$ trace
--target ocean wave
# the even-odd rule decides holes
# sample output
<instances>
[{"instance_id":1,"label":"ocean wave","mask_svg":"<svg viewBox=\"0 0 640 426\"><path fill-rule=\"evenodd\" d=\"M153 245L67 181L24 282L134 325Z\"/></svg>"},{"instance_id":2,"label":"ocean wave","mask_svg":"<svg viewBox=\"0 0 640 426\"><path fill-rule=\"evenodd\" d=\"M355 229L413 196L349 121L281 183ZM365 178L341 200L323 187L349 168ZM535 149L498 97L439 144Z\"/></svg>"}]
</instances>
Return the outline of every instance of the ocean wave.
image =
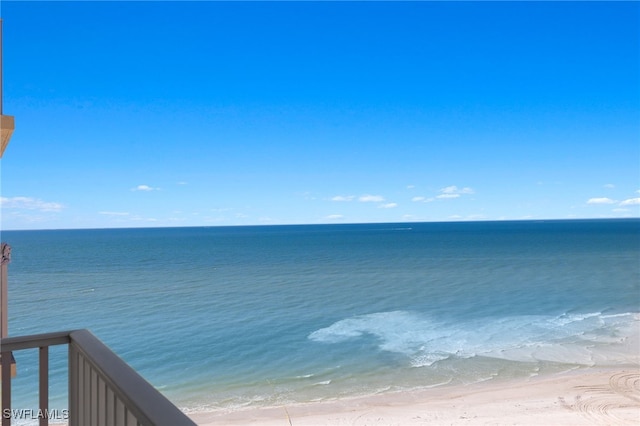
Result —
<instances>
[{"instance_id":1,"label":"ocean wave","mask_svg":"<svg viewBox=\"0 0 640 426\"><path fill-rule=\"evenodd\" d=\"M326 344L337 344L368 336L376 339L379 350L403 354L408 357L411 367L425 367L450 358L470 358L480 356L513 361L528 362L546 361L584 365L636 363L640 361L634 346L638 342L629 344L629 339L638 334L640 320L637 313L605 314L597 312L552 316L530 315L506 317L501 319L489 318L457 323L446 323L415 312L401 311L390 311L369 314L343 319L309 334L308 338L313 341Z\"/></svg>"}]
</instances>

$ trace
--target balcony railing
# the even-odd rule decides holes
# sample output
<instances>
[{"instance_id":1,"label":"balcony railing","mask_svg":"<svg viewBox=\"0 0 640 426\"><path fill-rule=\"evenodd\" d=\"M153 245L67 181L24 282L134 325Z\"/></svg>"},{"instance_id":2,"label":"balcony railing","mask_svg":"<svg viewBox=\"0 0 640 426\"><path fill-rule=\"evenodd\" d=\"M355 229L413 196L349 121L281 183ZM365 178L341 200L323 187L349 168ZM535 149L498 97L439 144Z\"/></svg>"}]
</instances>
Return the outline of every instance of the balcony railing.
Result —
<instances>
[{"instance_id":1,"label":"balcony railing","mask_svg":"<svg viewBox=\"0 0 640 426\"><path fill-rule=\"evenodd\" d=\"M103 343L87 330L76 330L27 336L11 337L0 339L2 392L2 426L10 426L13 418L17 417L20 410L11 410L11 362L12 352L22 350L39 348L39 408L37 417L41 426L48 425L50 411L48 405L49 374L48 369L49 347L53 345L68 345L68 405L68 426L140 426L144 425L191 426L196 424L190 419Z\"/></svg>"}]
</instances>

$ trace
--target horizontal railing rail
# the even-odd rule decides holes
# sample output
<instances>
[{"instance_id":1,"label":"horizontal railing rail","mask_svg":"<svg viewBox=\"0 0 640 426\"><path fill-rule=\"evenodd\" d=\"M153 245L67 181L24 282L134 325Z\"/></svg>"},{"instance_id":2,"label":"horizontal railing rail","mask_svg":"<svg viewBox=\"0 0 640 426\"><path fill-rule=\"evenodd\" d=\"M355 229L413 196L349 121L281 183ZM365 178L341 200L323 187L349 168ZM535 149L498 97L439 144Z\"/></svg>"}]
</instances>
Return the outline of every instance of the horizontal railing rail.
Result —
<instances>
[{"instance_id":1,"label":"horizontal railing rail","mask_svg":"<svg viewBox=\"0 0 640 426\"><path fill-rule=\"evenodd\" d=\"M38 417L40 426L48 426L48 346L65 344L69 345L68 358L69 401L68 420L69 426L169 426L194 425L196 424L88 330L75 330L27 336L11 337L0 339L0 347L2 371L2 426L10 426L14 412L11 409L11 381L10 366L12 351L39 348L39 406Z\"/></svg>"}]
</instances>

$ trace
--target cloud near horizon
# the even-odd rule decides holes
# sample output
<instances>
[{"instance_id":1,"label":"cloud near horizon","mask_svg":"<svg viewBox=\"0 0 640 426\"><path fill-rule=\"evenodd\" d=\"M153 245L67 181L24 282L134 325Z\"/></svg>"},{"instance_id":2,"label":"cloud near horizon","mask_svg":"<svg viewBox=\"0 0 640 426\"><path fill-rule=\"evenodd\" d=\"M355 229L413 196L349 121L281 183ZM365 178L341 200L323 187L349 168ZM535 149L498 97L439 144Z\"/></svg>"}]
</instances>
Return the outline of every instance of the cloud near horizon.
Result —
<instances>
[{"instance_id":1,"label":"cloud near horizon","mask_svg":"<svg viewBox=\"0 0 640 426\"><path fill-rule=\"evenodd\" d=\"M431 202L435 200L435 198L429 198L422 196L416 196L411 199L412 202Z\"/></svg>"},{"instance_id":2,"label":"cloud near horizon","mask_svg":"<svg viewBox=\"0 0 640 426\"><path fill-rule=\"evenodd\" d=\"M597 197L595 198L590 198L587 202L587 204L613 204L617 202L607 197Z\"/></svg>"},{"instance_id":3,"label":"cloud near horizon","mask_svg":"<svg viewBox=\"0 0 640 426\"><path fill-rule=\"evenodd\" d=\"M635 205L639 205L640 203L640 198L633 198L622 201L619 206Z\"/></svg>"},{"instance_id":4,"label":"cloud near horizon","mask_svg":"<svg viewBox=\"0 0 640 426\"><path fill-rule=\"evenodd\" d=\"M438 199L451 199L458 198L462 195L474 194L475 193L473 189L469 187L458 188L456 185L452 185L439 189L440 194L435 197Z\"/></svg>"},{"instance_id":5,"label":"cloud near horizon","mask_svg":"<svg viewBox=\"0 0 640 426\"><path fill-rule=\"evenodd\" d=\"M363 202L383 202L385 201L384 197L377 195L370 195L366 194L368 195L363 195L358 198L358 201Z\"/></svg>"},{"instance_id":6,"label":"cloud near horizon","mask_svg":"<svg viewBox=\"0 0 640 426\"><path fill-rule=\"evenodd\" d=\"M443 194L473 194L474 190L473 189L468 187L460 188L454 185L443 188L439 190Z\"/></svg>"},{"instance_id":7,"label":"cloud near horizon","mask_svg":"<svg viewBox=\"0 0 640 426\"><path fill-rule=\"evenodd\" d=\"M344 218L344 216L340 214L333 214L325 217L326 220L338 220Z\"/></svg>"},{"instance_id":8,"label":"cloud near horizon","mask_svg":"<svg viewBox=\"0 0 640 426\"><path fill-rule=\"evenodd\" d=\"M15 209L37 210L44 212L59 212L66 207L62 204L57 202L48 202L38 199L30 197L0 197L0 204L2 208Z\"/></svg>"},{"instance_id":9,"label":"cloud near horizon","mask_svg":"<svg viewBox=\"0 0 640 426\"><path fill-rule=\"evenodd\" d=\"M618 204L619 206L623 206L640 205L640 197L626 199L620 202L616 200L611 199L607 197L597 197L591 198L587 201L587 204L596 205L603 205Z\"/></svg>"},{"instance_id":10,"label":"cloud near horizon","mask_svg":"<svg viewBox=\"0 0 640 426\"><path fill-rule=\"evenodd\" d=\"M374 195L366 194L358 197L351 195L345 196L341 195L335 196L330 199L331 201L344 202L349 202L357 199L357 201L362 202L385 202L385 197L378 195Z\"/></svg>"},{"instance_id":11,"label":"cloud near horizon","mask_svg":"<svg viewBox=\"0 0 640 426\"><path fill-rule=\"evenodd\" d=\"M147 191L145 192L159 190L159 188L149 187L151 186L145 185L139 185L131 189L133 191Z\"/></svg>"}]
</instances>

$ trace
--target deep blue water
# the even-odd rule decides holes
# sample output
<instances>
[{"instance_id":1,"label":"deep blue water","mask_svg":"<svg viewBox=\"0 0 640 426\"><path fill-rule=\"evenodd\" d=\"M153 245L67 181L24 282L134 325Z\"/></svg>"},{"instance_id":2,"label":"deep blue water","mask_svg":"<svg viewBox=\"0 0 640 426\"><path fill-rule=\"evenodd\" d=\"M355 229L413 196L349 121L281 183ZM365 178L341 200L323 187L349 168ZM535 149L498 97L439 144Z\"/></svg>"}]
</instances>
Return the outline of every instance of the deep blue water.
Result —
<instances>
[{"instance_id":1,"label":"deep blue water","mask_svg":"<svg viewBox=\"0 0 640 426\"><path fill-rule=\"evenodd\" d=\"M87 327L180 407L193 410L328 399L338 396L365 394L418 387L532 375L594 365L637 363L639 357L624 351L622 344L637 329L640 307L640 220L601 220L433 223L30 231L4 231L1 238L13 247L9 276L9 335L22 335ZM19 351L13 406L25 408L37 407L35 380L37 355ZM52 408L65 408L66 359L64 347L52 350Z\"/></svg>"}]
</instances>

